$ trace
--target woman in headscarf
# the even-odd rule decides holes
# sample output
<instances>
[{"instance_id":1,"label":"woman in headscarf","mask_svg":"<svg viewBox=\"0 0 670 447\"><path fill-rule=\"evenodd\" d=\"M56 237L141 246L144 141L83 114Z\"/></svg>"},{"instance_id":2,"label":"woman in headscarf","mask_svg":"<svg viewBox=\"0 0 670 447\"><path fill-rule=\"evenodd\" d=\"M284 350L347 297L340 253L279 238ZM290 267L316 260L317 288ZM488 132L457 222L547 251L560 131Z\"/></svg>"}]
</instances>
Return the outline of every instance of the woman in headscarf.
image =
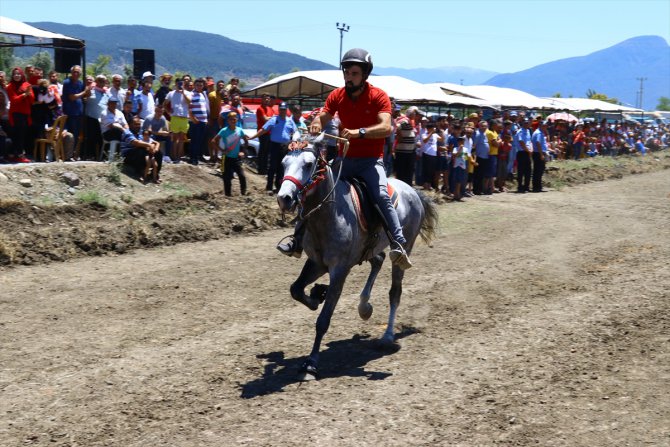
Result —
<instances>
[{"instance_id":1,"label":"woman in headscarf","mask_svg":"<svg viewBox=\"0 0 670 447\"><path fill-rule=\"evenodd\" d=\"M9 116L9 123L11 131L12 145L8 154L8 161L11 163L27 163L31 161L25 155L28 129L31 124L31 106L34 101L34 94L31 84L27 82L25 74L21 68L16 67L12 70L11 79L6 88L10 101Z\"/></svg>"}]
</instances>

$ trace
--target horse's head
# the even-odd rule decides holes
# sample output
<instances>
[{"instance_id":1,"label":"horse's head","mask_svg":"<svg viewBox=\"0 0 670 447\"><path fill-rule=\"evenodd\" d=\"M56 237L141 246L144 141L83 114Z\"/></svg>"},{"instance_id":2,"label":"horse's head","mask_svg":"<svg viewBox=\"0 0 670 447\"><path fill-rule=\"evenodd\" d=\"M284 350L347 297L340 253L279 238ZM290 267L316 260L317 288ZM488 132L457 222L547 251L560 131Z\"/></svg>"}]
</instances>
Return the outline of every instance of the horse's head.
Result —
<instances>
[{"instance_id":1,"label":"horse's head","mask_svg":"<svg viewBox=\"0 0 670 447\"><path fill-rule=\"evenodd\" d=\"M289 151L282 161L284 172L284 177L280 188L277 194L277 199L279 207L282 212L293 211L300 200L300 194L306 193L309 186L313 181L313 178L318 166L318 158L315 151L309 147L307 142L303 141L294 141L289 144Z\"/></svg>"}]
</instances>

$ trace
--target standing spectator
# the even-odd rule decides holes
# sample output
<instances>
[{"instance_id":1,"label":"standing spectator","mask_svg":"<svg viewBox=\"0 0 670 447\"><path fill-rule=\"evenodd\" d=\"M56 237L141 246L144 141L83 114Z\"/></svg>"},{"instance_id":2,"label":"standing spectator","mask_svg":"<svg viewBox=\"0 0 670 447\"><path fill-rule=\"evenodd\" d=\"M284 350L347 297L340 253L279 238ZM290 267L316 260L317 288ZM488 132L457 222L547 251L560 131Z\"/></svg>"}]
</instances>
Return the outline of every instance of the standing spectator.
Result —
<instances>
[{"instance_id":1,"label":"standing spectator","mask_svg":"<svg viewBox=\"0 0 670 447\"><path fill-rule=\"evenodd\" d=\"M511 151L512 143L512 135L508 132L502 132L502 140L498 149L498 165L497 176L495 182L495 186L498 192L506 192L505 185L509 174L507 168L509 155Z\"/></svg>"},{"instance_id":2,"label":"standing spectator","mask_svg":"<svg viewBox=\"0 0 670 447\"><path fill-rule=\"evenodd\" d=\"M141 85L148 81L153 85L153 83L155 79L155 75L149 71L147 71L143 73L141 80Z\"/></svg>"},{"instance_id":3,"label":"standing spectator","mask_svg":"<svg viewBox=\"0 0 670 447\"><path fill-rule=\"evenodd\" d=\"M202 78L197 78L194 84L194 90L190 96L184 96L189 106L189 111L191 138L189 150L190 163L197 166L202 157L204 147L206 143L206 137L209 108L209 103L206 95L204 91L205 87L205 80Z\"/></svg>"},{"instance_id":4,"label":"standing spectator","mask_svg":"<svg viewBox=\"0 0 670 447\"><path fill-rule=\"evenodd\" d=\"M210 163L216 163L218 160L218 148L210 142L217 134L221 128L219 124L218 117L221 112L223 103L222 96L225 87L225 83L222 79L216 82L214 89L208 93L209 109L208 129L207 136L210 158Z\"/></svg>"},{"instance_id":5,"label":"standing spectator","mask_svg":"<svg viewBox=\"0 0 670 447\"><path fill-rule=\"evenodd\" d=\"M230 112L227 117L228 125L218 132L212 141L212 146L219 147L223 150L223 163L222 168L223 172L224 192L226 196L232 196L232 182L233 174L237 174L240 184L241 195L246 195L246 179L241 160L245 155L241 150L241 139L248 145L248 139L242 129L236 126L237 120L237 112Z\"/></svg>"},{"instance_id":6,"label":"standing spectator","mask_svg":"<svg viewBox=\"0 0 670 447\"><path fill-rule=\"evenodd\" d=\"M266 133L259 138L259 153L257 154L258 174L263 175L267 175L270 139L270 135ZM272 97L267 93L262 95L262 102L260 107L256 111L257 131L261 129L266 122L275 114L271 103Z\"/></svg>"},{"instance_id":7,"label":"standing spectator","mask_svg":"<svg viewBox=\"0 0 670 447\"><path fill-rule=\"evenodd\" d=\"M50 85L48 79L41 79L39 82L35 102L33 106L33 125L42 133L45 127L52 125L57 114L57 111L59 107L60 98L57 87L53 85Z\"/></svg>"},{"instance_id":8,"label":"standing spectator","mask_svg":"<svg viewBox=\"0 0 670 447\"><path fill-rule=\"evenodd\" d=\"M126 90L121 86L122 78L120 74L113 74L112 77L111 87L109 88L108 93L110 97L115 97L118 99L118 103L122 105L125 103L126 97Z\"/></svg>"},{"instance_id":9,"label":"standing spectator","mask_svg":"<svg viewBox=\"0 0 670 447\"><path fill-rule=\"evenodd\" d=\"M138 111L138 96L140 92L137 88L138 80L133 76L129 76L127 79L126 100L131 100L133 105L132 110L132 115L137 115Z\"/></svg>"},{"instance_id":10,"label":"standing spectator","mask_svg":"<svg viewBox=\"0 0 670 447\"><path fill-rule=\"evenodd\" d=\"M239 91L239 80L237 77L233 77L225 87L226 92L232 97L232 93L236 92L234 91Z\"/></svg>"},{"instance_id":11,"label":"standing spectator","mask_svg":"<svg viewBox=\"0 0 670 447\"><path fill-rule=\"evenodd\" d=\"M437 123L437 131L442 138L437 147L438 158L435 177L436 178L435 183L437 188L444 194L450 197L451 193L449 178L450 172L452 168L451 163L452 153L448 148L449 136L449 124L447 116L440 116ZM439 189L439 180L442 179L442 187Z\"/></svg>"},{"instance_id":12,"label":"standing spectator","mask_svg":"<svg viewBox=\"0 0 670 447\"><path fill-rule=\"evenodd\" d=\"M473 181L473 190L474 194L479 195L487 193L485 179L489 171L489 141L486 134L488 127L488 123L482 119L479 123L479 129L475 134L473 140L473 151L476 162Z\"/></svg>"},{"instance_id":13,"label":"standing spectator","mask_svg":"<svg viewBox=\"0 0 670 447\"><path fill-rule=\"evenodd\" d=\"M540 123L538 129L533 132L532 137L533 152L532 156L533 160L532 192L542 192L542 177L545 169L546 157L548 149L546 140L547 130L547 122L545 121Z\"/></svg>"},{"instance_id":14,"label":"standing spectator","mask_svg":"<svg viewBox=\"0 0 670 447\"><path fill-rule=\"evenodd\" d=\"M12 70L11 79L6 88L7 93L10 104L9 109L9 124L11 131L12 144L8 159L9 163L27 163L31 161L25 156L26 150L26 140L28 131L31 124L31 107L34 100L34 94L31 85L27 82L25 74L20 68L17 67Z\"/></svg>"},{"instance_id":15,"label":"standing spectator","mask_svg":"<svg viewBox=\"0 0 670 447\"><path fill-rule=\"evenodd\" d=\"M301 106L297 104L294 104L290 106L291 117L295 123L299 131L306 133L307 131L307 127L302 116L302 111Z\"/></svg>"},{"instance_id":16,"label":"standing spectator","mask_svg":"<svg viewBox=\"0 0 670 447\"><path fill-rule=\"evenodd\" d=\"M462 201L462 194L465 188L467 180L467 163L469 155L468 150L465 146L465 137L461 136L454 136L457 145L453 149L453 169L452 173L453 195L454 200L458 201Z\"/></svg>"},{"instance_id":17,"label":"standing spectator","mask_svg":"<svg viewBox=\"0 0 670 447\"><path fill-rule=\"evenodd\" d=\"M219 127L222 128L227 125L227 115L231 112L235 112L238 116L238 126L243 127L244 106L243 106L239 92L233 92L230 96L230 103L225 105L222 109L219 115L218 119L219 123Z\"/></svg>"},{"instance_id":18,"label":"standing spectator","mask_svg":"<svg viewBox=\"0 0 670 447\"><path fill-rule=\"evenodd\" d=\"M396 178L410 185L413 184L414 171L416 158L416 142L417 138L416 125L415 121L417 108L413 106L407 109L407 115L400 115L396 120L396 138L394 152L394 165Z\"/></svg>"},{"instance_id":19,"label":"standing spectator","mask_svg":"<svg viewBox=\"0 0 670 447\"><path fill-rule=\"evenodd\" d=\"M503 129L503 125L501 119L494 119L490 128L486 132L489 145L489 166L488 170L485 174L485 183L484 192L487 194L498 192L495 188L495 181L497 173L498 163L498 152L501 142L499 132Z\"/></svg>"},{"instance_id":20,"label":"standing spectator","mask_svg":"<svg viewBox=\"0 0 670 447\"><path fill-rule=\"evenodd\" d=\"M427 123L426 128L421 135L422 167L423 190L438 189L438 183L439 179L437 169L438 158L437 149L439 143L443 141L442 137L439 133L435 122Z\"/></svg>"},{"instance_id":21,"label":"standing spectator","mask_svg":"<svg viewBox=\"0 0 670 447\"><path fill-rule=\"evenodd\" d=\"M8 146L7 132L9 129L8 122L10 105L8 95L5 86L5 77L6 75L4 71L0 71L0 163L7 163L7 144Z\"/></svg>"},{"instance_id":22,"label":"standing spectator","mask_svg":"<svg viewBox=\"0 0 670 447\"><path fill-rule=\"evenodd\" d=\"M79 141L84 111L84 104L83 99L89 97L92 86L85 86L81 80L82 70L78 64L71 68L70 77L64 80L63 85L63 93L62 97L63 105L63 114L67 116L66 128L73 136L76 145Z\"/></svg>"},{"instance_id":23,"label":"standing spectator","mask_svg":"<svg viewBox=\"0 0 670 447\"><path fill-rule=\"evenodd\" d=\"M100 129L100 118L107 109L107 102L109 98L107 94L106 81L106 76L102 75L98 75L95 79L95 83L90 90L90 94L86 100L85 107L85 139L81 149L80 159L94 159L102 145L102 137Z\"/></svg>"},{"instance_id":24,"label":"standing spectator","mask_svg":"<svg viewBox=\"0 0 670 447\"><path fill-rule=\"evenodd\" d=\"M531 139L532 135L530 131L530 121L526 118L521 119L521 128L515 135L513 141L513 145L516 145L517 175L517 193L525 193L529 191L531 178L531 155L533 151Z\"/></svg>"},{"instance_id":25,"label":"standing spectator","mask_svg":"<svg viewBox=\"0 0 670 447\"><path fill-rule=\"evenodd\" d=\"M474 156L472 151L473 149L473 142L474 126L472 122L466 123L464 132L465 136L464 148L468 155L467 166L467 183L465 192L463 196L470 197L474 194L473 190L474 174L474 170L477 164Z\"/></svg>"},{"instance_id":26,"label":"standing spectator","mask_svg":"<svg viewBox=\"0 0 670 447\"><path fill-rule=\"evenodd\" d=\"M446 147L446 151L450 153L451 157L448 168L447 181L448 188L447 193L453 194L456 182L453 174L456 163L456 156L458 149L458 138L462 136L462 128L459 122L454 122L451 126L451 131L449 136L447 137L445 147ZM468 154L464 145L464 150L461 155L464 154L466 162ZM461 194L465 192L466 178L463 182L463 187L461 190ZM467 162L464 165L464 173L467 177ZM465 139L463 136L463 143L465 146Z\"/></svg>"},{"instance_id":27,"label":"standing spectator","mask_svg":"<svg viewBox=\"0 0 670 447\"><path fill-rule=\"evenodd\" d=\"M297 130L294 120L287 117L288 105L283 101L279 106L279 114L272 117L266 123L255 135L248 139L252 139L260 136L266 133L270 133L270 164L267 175L266 191L272 191L274 186L274 190L278 192L283 175L283 170L281 161L287 149L293 135Z\"/></svg>"},{"instance_id":28,"label":"standing spectator","mask_svg":"<svg viewBox=\"0 0 670 447\"><path fill-rule=\"evenodd\" d=\"M52 70L48 73L48 77L50 85L55 86L58 92L60 98L62 95L63 84L59 82L58 76L57 72Z\"/></svg>"},{"instance_id":29,"label":"standing spectator","mask_svg":"<svg viewBox=\"0 0 670 447\"><path fill-rule=\"evenodd\" d=\"M572 143L574 159L578 160L581 158L584 145L586 139L586 135L583 129L583 124L577 124L575 129L572 134L572 139L573 143Z\"/></svg>"},{"instance_id":30,"label":"standing spectator","mask_svg":"<svg viewBox=\"0 0 670 447\"><path fill-rule=\"evenodd\" d=\"M138 108L137 113L143 121L149 116L154 114L155 106L155 100L153 94L151 90L153 83L150 79L150 76L149 79L145 78L142 83L142 89L137 97L138 99Z\"/></svg>"},{"instance_id":31,"label":"standing spectator","mask_svg":"<svg viewBox=\"0 0 670 447\"><path fill-rule=\"evenodd\" d=\"M168 73L164 73L159 77L160 84L159 88L156 90L155 94L156 104L163 104L167 95L170 91L170 84L172 77L172 75Z\"/></svg>"},{"instance_id":32,"label":"standing spectator","mask_svg":"<svg viewBox=\"0 0 670 447\"><path fill-rule=\"evenodd\" d=\"M181 158L184 154L184 144L189 128L189 104L187 98L192 94L184 89L185 83L182 78L176 78L175 89L167 94L164 105L171 115L170 125L172 133L172 159L174 163L179 163Z\"/></svg>"}]
</instances>

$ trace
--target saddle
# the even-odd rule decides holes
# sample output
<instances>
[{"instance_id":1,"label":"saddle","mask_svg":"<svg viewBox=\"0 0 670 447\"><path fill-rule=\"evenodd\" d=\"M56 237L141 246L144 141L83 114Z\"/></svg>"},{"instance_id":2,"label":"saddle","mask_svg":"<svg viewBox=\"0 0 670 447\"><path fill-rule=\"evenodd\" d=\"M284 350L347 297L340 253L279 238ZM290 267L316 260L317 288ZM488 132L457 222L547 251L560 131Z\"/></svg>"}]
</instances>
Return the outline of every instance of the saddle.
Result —
<instances>
[{"instance_id":1,"label":"saddle","mask_svg":"<svg viewBox=\"0 0 670 447\"><path fill-rule=\"evenodd\" d=\"M358 177L346 179L350 184L350 191L355 212L358 223L361 229L368 234L365 244L365 249L361 262L368 259L373 255L372 251L379 238L379 228L382 227L384 232L388 233L388 225L376 202L370 193L366 183ZM390 183L387 183L387 190L393 206L397 208L399 200L399 196L397 192ZM388 236L391 239L390 233Z\"/></svg>"}]
</instances>

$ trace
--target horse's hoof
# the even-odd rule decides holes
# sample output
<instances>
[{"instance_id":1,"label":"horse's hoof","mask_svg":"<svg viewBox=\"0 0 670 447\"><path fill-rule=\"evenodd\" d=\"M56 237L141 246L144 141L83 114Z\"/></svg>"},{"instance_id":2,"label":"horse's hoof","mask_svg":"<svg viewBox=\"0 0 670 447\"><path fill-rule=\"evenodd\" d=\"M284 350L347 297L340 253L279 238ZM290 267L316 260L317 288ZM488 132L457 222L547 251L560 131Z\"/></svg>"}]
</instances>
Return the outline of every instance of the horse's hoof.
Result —
<instances>
[{"instance_id":1,"label":"horse's hoof","mask_svg":"<svg viewBox=\"0 0 670 447\"><path fill-rule=\"evenodd\" d=\"M298 378L299 381L311 381L318 380L317 367L304 363L299 371Z\"/></svg>"},{"instance_id":2,"label":"horse's hoof","mask_svg":"<svg viewBox=\"0 0 670 447\"><path fill-rule=\"evenodd\" d=\"M310 298L317 300L320 304L321 303L325 300L327 291L328 291L328 286L323 284L315 284L310 291Z\"/></svg>"},{"instance_id":3,"label":"horse's hoof","mask_svg":"<svg viewBox=\"0 0 670 447\"><path fill-rule=\"evenodd\" d=\"M385 337L380 338L375 345L376 349L381 351L393 353L399 351L401 347L399 343L394 340L394 337L389 337L383 336Z\"/></svg>"},{"instance_id":4,"label":"horse's hoof","mask_svg":"<svg viewBox=\"0 0 670 447\"><path fill-rule=\"evenodd\" d=\"M373 312L373 306L369 303L360 303L358 307L358 312L361 319L366 320L367 320L372 316Z\"/></svg>"}]
</instances>

